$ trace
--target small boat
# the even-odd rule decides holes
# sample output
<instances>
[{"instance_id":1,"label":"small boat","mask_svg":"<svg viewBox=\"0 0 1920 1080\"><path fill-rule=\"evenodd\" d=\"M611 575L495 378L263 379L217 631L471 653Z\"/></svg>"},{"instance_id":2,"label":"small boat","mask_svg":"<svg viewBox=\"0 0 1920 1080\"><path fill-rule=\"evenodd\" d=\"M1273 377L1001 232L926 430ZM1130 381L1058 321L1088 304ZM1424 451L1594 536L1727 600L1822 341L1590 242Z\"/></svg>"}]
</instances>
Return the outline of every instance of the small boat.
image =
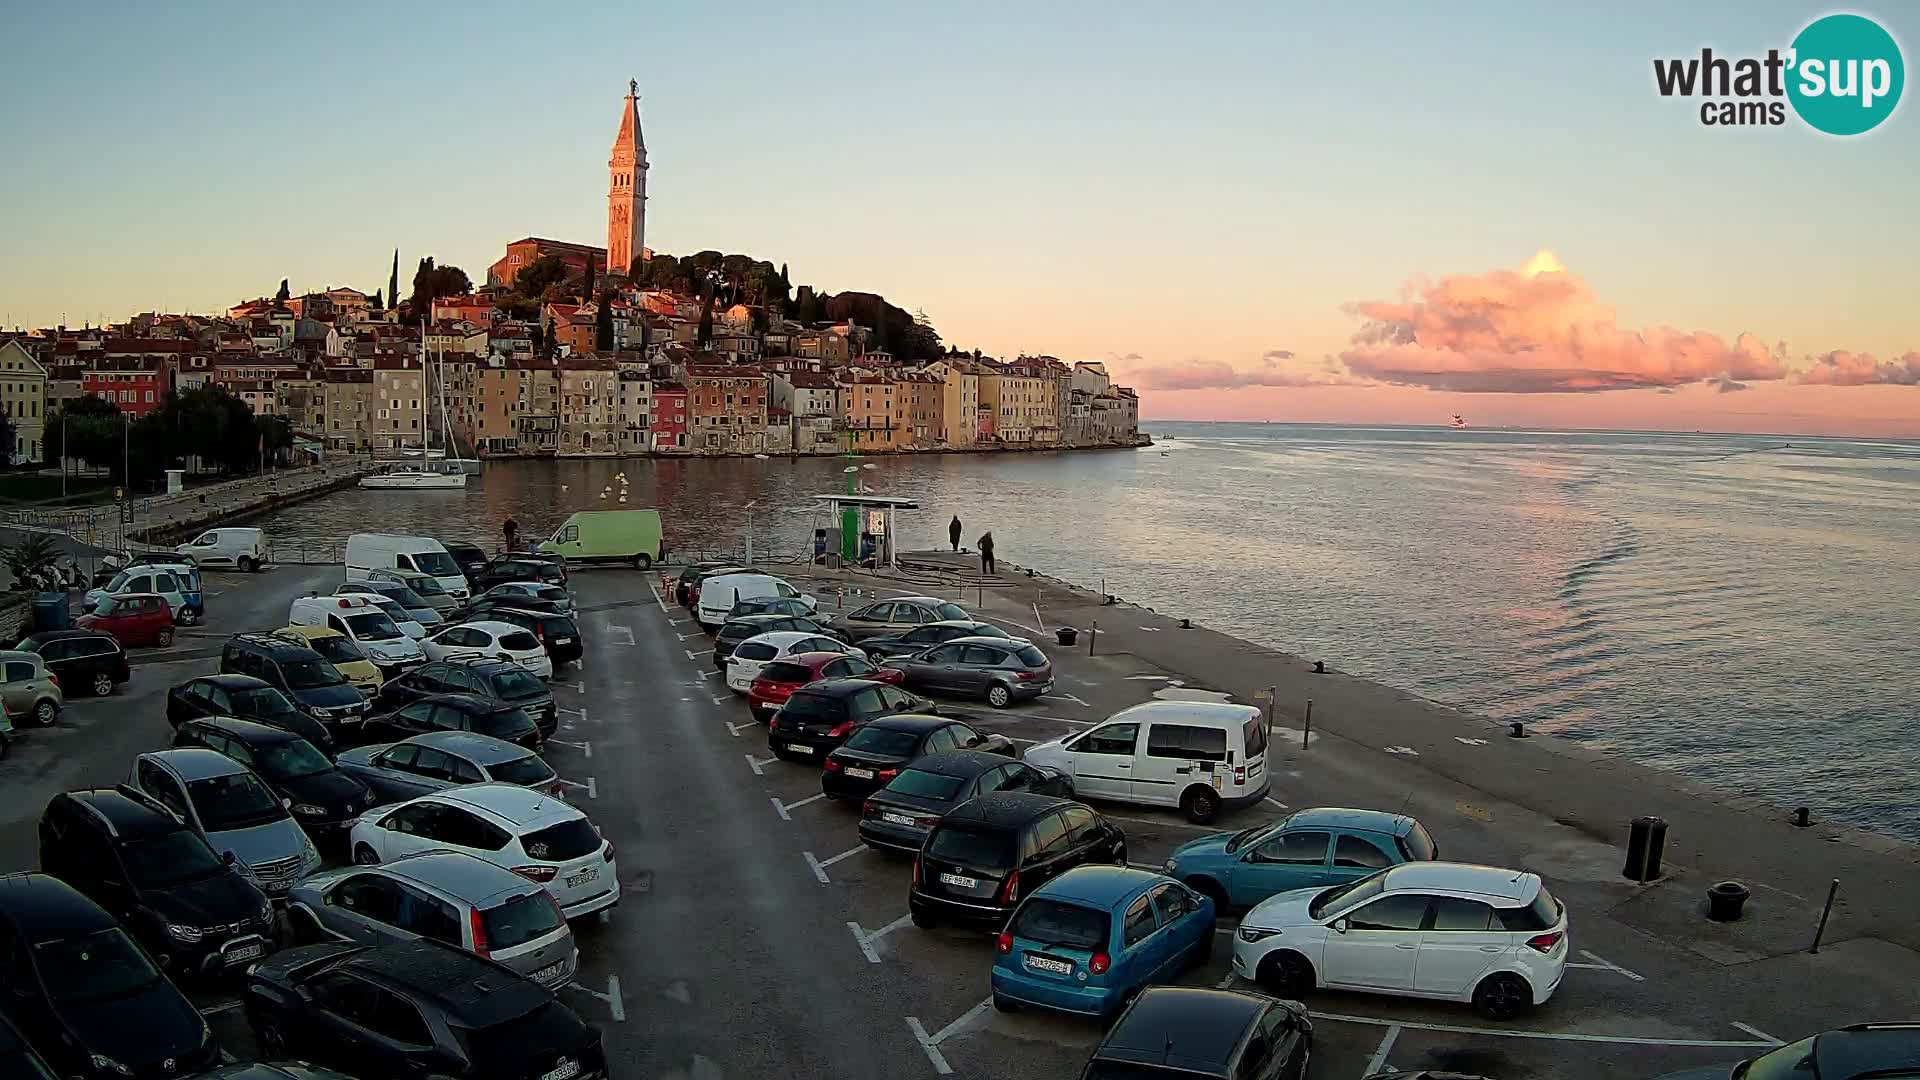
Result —
<instances>
[{"instance_id":1,"label":"small boat","mask_svg":"<svg viewBox=\"0 0 1920 1080\"><path fill-rule=\"evenodd\" d=\"M442 490L465 489L468 475L463 471L434 471L411 465L399 465L384 472L363 477L358 482L358 487L365 489L412 490Z\"/></svg>"},{"instance_id":2,"label":"small boat","mask_svg":"<svg viewBox=\"0 0 1920 1080\"><path fill-rule=\"evenodd\" d=\"M1463 430L1469 426L1461 414L1452 414L1451 418L1450 427L1455 430Z\"/></svg>"}]
</instances>

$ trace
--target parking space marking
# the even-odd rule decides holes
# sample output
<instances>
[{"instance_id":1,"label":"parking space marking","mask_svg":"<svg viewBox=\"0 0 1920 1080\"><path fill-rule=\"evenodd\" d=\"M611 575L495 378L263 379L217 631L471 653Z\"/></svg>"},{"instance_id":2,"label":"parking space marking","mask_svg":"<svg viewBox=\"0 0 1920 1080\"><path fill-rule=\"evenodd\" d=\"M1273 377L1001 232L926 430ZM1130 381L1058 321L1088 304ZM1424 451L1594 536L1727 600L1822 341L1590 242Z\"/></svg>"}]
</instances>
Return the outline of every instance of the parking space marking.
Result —
<instances>
[{"instance_id":1,"label":"parking space marking","mask_svg":"<svg viewBox=\"0 0 1920 1080\"><path fill-rule=\"evenodd\" d=\"M568 689L578 693L585 693L584 686L581 681L566 682L550 681L550 687L554 687Z\"/></svg>"},{"instance_id":2,"label":"parking space marking","mask_svg":"<svg viewBox=\"0 0 1920 1080\"><path fill-rule=\"evenodd\" d=\"M683 650L690 661L697 661L703 655L711 654L713 650L709 648L697 652L692 650Z\"/></svg>"},{"instance_id":3,"label":"parking space marking","mask_svg":"<svg viewBox=\"0 0 1920 1080\"><path fill-rule=\"evenodd\" d=\"M679 640L683 641L693 638L706 636L702 632L696 631L695 633L687 634L675 634Z\"/></svg>"},{"instance_id":4,"label":"parking space marking","mask_svg":"<svg viewBox=\"0 0 1920 1080\"><path fill-rule=\"evenodd\" d=\"M607 628L610 633L616 633L625 637L624 641L617 638L612 639L613 644L632 646L636 644L632 629L626 625L610 624Z\"/></svg>"},{"instance_id":5,"label":"parking space marking","mask_svg":"<svg viewBox=\"0 0 1920 1080\"><path fill-rule=\"evenodd\" d=\"M1766 1041L1775 1046L1785 1045L1782 1041L1753 1026L1740 1021L1732 1021L1731 1026L1738 1028Z\"/></svg>"},{"instance_id":6,"label":"parking space marking","mask_svg":"<svg viewBox=\"0 0 1920 1080\"><path fill-rule=\"evenodd\" d=\"M654 587L652 583L649 583L649 589L660 609L664 613L670 613L658 589Z\"/></svg>"},{"instance_id":7,"label":"parking space marking","mask_svg":"<svg viewBox=\"0 0 1920 1080\"><path fill-rule=\"evenodd\" d=\"M748 753L743 755L755 775L764 775L763 766L778 761L777 757L769 757L765 759L756 759L752 754Z\"/></svg>"},{"instance_id":8,"label":"parking space marking","mask_svg":"<svg viewBox=\"0 0 1920 1080\"><path fill-rule=\"evenodd\" d=\"M1026 721L1031 720L1048 721L1078 726L1088 726L1098 722L1086 720L1079 720L1040 714L1005 711L998 711L989 714L1002 721Z\"/></svg>"},{"instance_id":9,"label":"parking space marking","mask_svg":"<svg viewBox=\"0 0 1920 1080\"><path fill-rule=\"evenodd\" d=\"M827 796L824 791L792 803L785 803L776 797L770 797L770 801L781 819L791 821L790 811L820 800Z\"/></svg>"},{"instance_id":10,"label":"parking space marking","mask_svg":"<svg viewBox=\"0 0 1920 1080\"><path fill-rule=\"evenodd\" d=\"M1051 700L1059 700L1064 699L1075 703L1084 708L1092 708L1091 704L1087 702L1075 695L1066 693L1052 693L1041 695L1042 699Z\"/></svg>"},{"instance_id":11,"label":"parking space marking","mask_svg":"<svg viewBox=\"0 0 1920 1080\"><path fill-rule=\"evenodd\" d=\"M577 708L555 706L556 713L569 714L577 716L582 720L587 719L587 710L583 707Z\"/></svg>"},{"instance_id":12,"label":"parking space marking","mask_svg":"<svg viewBox=\"0 0 1920 1080\"><path fill-rule=\"evenodd\" d=\"M706 670L701 673L700 678L703 680L717 676L721 673L717 670Z\"/></svg>"},{"instance_id":13,"label":"parking space marking","mask_svg":"<svg viewBox=\"0 0 1920 1080\"><path fill-rule=\"evenodd\" d=\"M1401 1031L1400 1025L1392 1025L1387 1028L1383 1038L1362 1074L1363 1079L1372 1076L1385 1068L1388 1056Z\"/></svg>"},{"instance_id":14,"label":"parking space marking","mask_svg":"<svg viewBox=\"0 0 1920 1080\"><path fill-rule=\"evenodd\" d=\"M744 723L725 722L725 725L728 729L731 736L738 737L741 730L757 728L761 726L758 721L751 720Z\"/></svg>"},{"instance_id":15,"label":"parking space marking","mask_svg":"<svg viewBox=\"0 0 1920 1080\"><path fill-rule=\"evenodd\" d=\"M904 1019L938 1074L943 1075L951 1074L953 1070L926 1031L918 1017L908 1016Z\"/></svg>"},{"instance_id":16,"label":"parking space marking","mask_svg":"<svg viewBox=\"0 0 1920 1080\"><path fill-rule=\"evenodd\" d=\"M732 699L727 696L711 695L712 702L716 705L725 705Z\"/></svg>"},{"instance_id":17,"label":"parking space marking","mask_svg":"<svg viewBox=\"0 0 1920 1080\"><path fill-rule=\"evenodd\" d=\"M1597 967L1615 972L1637 982L1644 982L1644 977L1609 961L1602 957L1588 950L1582 949L1581 954L1589 959Z\"/></svg>"},{"instance_id":18,"label":"parking space marking","mask_svg":"<svg viewBox=\"0 0 1920 1080\"><path fill-rule=\"evenodd\" d=\"M558 745L571 747L580 750L585 757L592 758L591 742L587 741L574 742L552 738L545 740L547 745Z\"/></svg>"},{"instance_id":19,"label":"parking space marking","mask_svg":"<svg viewBox=\"0 0 1920 1080\"><path fill-rule=\"evenodd\" d=\"M880 963L881 959L872 944L892 931L900 928L911 921L911 914L899 918L886 926L871 932L865 931L858 922L850 921L846 924L852 933L858 946L870 963Z\"/></svg>"},{"instance_id":20,"label":"parking space marking","mask_svg":"<svg viewBox=\"0 0 1920 1080\"><path fill-rule=\"evenodd\" d=\"M555 777L559 782L570 787L583 789L587 791L589 799L597 799L597 785L594 777L588 777L584 783L563 777Z\"/></svg>"},{"instance_id":21,"label":"parking space marking","mask_svg":"<svg viewBox=\"0 0 1920 1080\"><path fill-rule=\"evenodd\" d=\"M803 856L809 865L814 875L822 884L831 884L830 878L826 875L826 868L852 856L866 852L867 848L864 844L821 861L810 851L803 851Z\"/></svg>"},{"instance_id":22,"label":"parking space marking","mask_svg":"<svg viewBox=\"0 0 1920 1080\"><path fill-rule=\"evenodd\" d=\"M1496 1029L1409 1021L1321 1012L1309 1013L1314 1020L1448 1033L1554 1041L1590 1042L1604 1044L1737 1049L1762 1047L1769 1048L1780 1045L1777 1041L1672 1039L1666 1038L1605 1035L1564 1032L1545 1032L1514 1029Z\"/></svg>"},{"instance_id":23,"label":"parking space marking","mask_svg":"<svg viewBox=\"0 0 1920 1080\"><path fill-rule=\"evenodd\" d=\"M1278 801L1270 796L1266 796L1264 801L1273 805L1280 809L1284 810L1289 809L1288 804Z\"/></svg>"},{"instance_id":24,"label":"parking space marking","mask_svg":"<svg viewBox=\"0 0 1920 1080\"><path fill-rule=\"evenodd\" d=\"M626 1016L618 975L608 975L608 991L604 993L597 991L578 982L569 982L566 987L578 990L598 999L607 1004L612 1018L616 1022L625 1022Z\"/></svg>"}]
</instances>

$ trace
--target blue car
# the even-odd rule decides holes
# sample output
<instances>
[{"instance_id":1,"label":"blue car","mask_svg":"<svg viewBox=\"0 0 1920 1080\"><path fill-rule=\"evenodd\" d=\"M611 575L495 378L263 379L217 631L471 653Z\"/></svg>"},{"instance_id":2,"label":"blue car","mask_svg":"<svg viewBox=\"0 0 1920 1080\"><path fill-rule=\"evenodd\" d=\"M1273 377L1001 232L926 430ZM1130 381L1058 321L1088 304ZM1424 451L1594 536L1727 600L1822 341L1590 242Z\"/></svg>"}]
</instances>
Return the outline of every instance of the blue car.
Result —
<instances>
[{"instance_id":1,"label":"blue car","mask_svg":"<svg viewBox=\"0 0 1920 1080\"><path fill-rule=\"evenodd\" d=\"M1404 862L1438 859L1438 848L1423 826L1413 818L1379 811L1317 807L1235 833L1219 833L1196 839L1177 849L1165 864L1164 872L1213 899L1222 910L1246 910L1274 895L1292 890L1342 884Z\"/></svg>"},{"instance_id":2,"label":"blue car","mask_svg":"<svg viewBox=\"0 0 1920 1080\"><path fill-rule=\"evenodd\" d=\"M1033 892L1020 905L996 941L997 954L991 973L992 1002L1002 1012L1032 1006L1105 1019L1114 1015L1144 986L1169 980L1210 958L1215 934L1215 904L1205 896L1163 875L1118 866L1086 865L1066 872Z\"/></svg>"}]
</instances>

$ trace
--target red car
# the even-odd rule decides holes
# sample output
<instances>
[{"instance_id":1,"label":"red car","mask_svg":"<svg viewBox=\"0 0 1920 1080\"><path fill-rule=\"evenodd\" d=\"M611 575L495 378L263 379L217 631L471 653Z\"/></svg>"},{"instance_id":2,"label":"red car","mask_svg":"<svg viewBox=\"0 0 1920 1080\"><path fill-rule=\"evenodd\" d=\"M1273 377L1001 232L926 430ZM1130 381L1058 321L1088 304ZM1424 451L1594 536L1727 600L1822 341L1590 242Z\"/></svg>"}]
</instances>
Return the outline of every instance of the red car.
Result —
<instances>
[{"instance_id":1,"label":"red car","mask_svg":"<svg viewBox=\"0 0 1920 1080\"><path fill-rule=\"evenodd\" d=\"M166 647L174 642L175 625L172 611L164 597L153 593L130 593L110 598L103 607L96 607L94 612L80 617L76 622L78 628L103 632L117 640L122 646L151 645Z\"/></svg>"},{"instance_id":2,"label":"red car","mask_svg":"<svg viewBox=\"0 0 1920 1080\"><path fill-rule=\"evenodd\" d=\"M755 718L764 722L783 705L795 690L814 681L835 678L859 678L896 686L902 684L903 672L894 669L877 667L862 657L836 652L821 651L796 654L767 663L751 684L748 695L750 707Z\"/></svg>"}]
</instances>

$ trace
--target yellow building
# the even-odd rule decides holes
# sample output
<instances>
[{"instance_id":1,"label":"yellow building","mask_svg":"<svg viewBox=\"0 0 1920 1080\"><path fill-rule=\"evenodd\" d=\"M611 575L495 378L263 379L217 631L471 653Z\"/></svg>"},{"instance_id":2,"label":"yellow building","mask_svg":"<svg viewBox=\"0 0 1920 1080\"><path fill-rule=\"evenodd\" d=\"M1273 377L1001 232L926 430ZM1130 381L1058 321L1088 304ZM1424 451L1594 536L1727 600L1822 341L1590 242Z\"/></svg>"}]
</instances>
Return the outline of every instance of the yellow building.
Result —
<instances>
[{"instance_id":1,"label":"yellow building","mask_svg":"<svg viewBox=\"0 0 1920 1080\"><path fill-rule=\"evenodd\" d=\"M911 443L911 430L902 423L899 388L894 382L878 377L860 377L842 386L841 398L846 414L846 424L851 450L855 452L891 451L906 448Z\"/></svg>"},{"instance_id":2,"label":"yellow building","mask_svg":"<svg viewBox=\"0 0 1920 1080\"><path fill-rule=\"evenodd\" d=\"M935 438L937 445L954 448L967 448L976 445L978 414L980 403L980 374L971 361L955 359L938 361L927 366L922 370L942 383L942 391L938 411L938 427Z\"/></svg>"},{"instance_id":3,"label":"yellow building","mask_svg":"<svg viewBox=\"0 0 1920 1080\"><path fill-rule=\"evenodd\" d=\"M19 341L10 340L0 347L0 407L11 422L14 431L13 446L6 449L15 463L40 462L43 450L47 387L47 371Z\"/></svg>"}]
</instances>

